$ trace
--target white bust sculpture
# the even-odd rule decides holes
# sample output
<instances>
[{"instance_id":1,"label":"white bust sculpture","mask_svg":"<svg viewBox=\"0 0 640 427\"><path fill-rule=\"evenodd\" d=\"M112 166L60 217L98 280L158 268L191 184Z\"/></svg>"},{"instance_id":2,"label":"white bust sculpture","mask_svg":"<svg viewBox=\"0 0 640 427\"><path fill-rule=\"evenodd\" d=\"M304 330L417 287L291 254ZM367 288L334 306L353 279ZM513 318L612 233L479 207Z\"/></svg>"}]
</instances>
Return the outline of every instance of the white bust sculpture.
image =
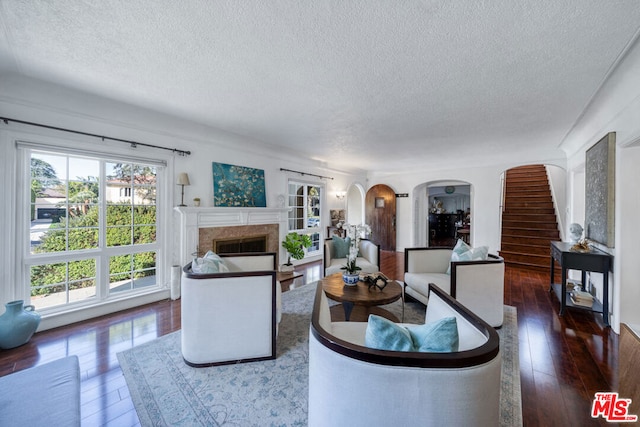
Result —
<instances>
[{"instance_id":1,"label":"white bust sculpture","mask_svg":"<svg viewBox=\"0 0 640 427\"><path fill-rule=\"evenodd\" d=\"M582 235L583 229L581 225L577 223L573 223L569 225L570 238L570 242L572 243L576 243L580 240Z\"/></svg>"}]
</instances>

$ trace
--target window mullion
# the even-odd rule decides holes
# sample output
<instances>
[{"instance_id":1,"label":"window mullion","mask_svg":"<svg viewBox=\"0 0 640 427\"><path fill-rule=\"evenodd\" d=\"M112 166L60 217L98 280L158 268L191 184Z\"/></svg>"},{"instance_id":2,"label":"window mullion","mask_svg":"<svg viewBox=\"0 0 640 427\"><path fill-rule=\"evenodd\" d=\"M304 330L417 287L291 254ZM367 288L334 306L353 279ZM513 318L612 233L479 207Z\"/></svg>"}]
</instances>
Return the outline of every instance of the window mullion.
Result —
<instances>
[{"instance_id":1,"label":"window mullion","mask_svg":"<svg viewBox=\"0 0 640 427\"><path fill-rule=\"evenodd\" d=\"M65 206L66 215L65 216L65 230L66 240L65 238L66 246L66 253L70 250L69 244L70 234L69 219L70 205L69 201L70 193L70 187L69 182L70 184L69 169L69 157L65 157L66 168L65 185L65 189L66 197L64 202Z\"/></svg>"},{"instance_id":2,"label":"window mullion","mask_svg":"<svg viewBox=\"0 0 640 427\"><path fill-rule=\"evenodd\" d=\"M98 219L99 237L99 243L98 247L99 251L96 275L96 297L101 300L108 298L109 268L109 258L105 256L106 242L106 230L107 204L105 200L106 190L106 161L100 160L99 176L99 195L98 199L99 211Z\"/></svg>"}]
</instances>

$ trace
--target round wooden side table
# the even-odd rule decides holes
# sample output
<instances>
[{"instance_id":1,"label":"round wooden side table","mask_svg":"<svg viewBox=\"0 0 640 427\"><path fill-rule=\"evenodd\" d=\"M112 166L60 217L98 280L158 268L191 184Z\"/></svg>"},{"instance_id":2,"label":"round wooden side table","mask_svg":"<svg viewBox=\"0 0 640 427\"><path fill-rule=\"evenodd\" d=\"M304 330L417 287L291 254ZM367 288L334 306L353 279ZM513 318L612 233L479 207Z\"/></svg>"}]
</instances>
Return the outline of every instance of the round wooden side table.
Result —
<instances>
[{"instance_id":1,"label":"round wooden side table","mask_svg":"<svg viewBox=\"0 0 640 427\"><path fill-rule=\"evenodd\" d=\"M331 308L332 321L340 321L343 314L344 320L349 321L353 316L354 320L367 321L369 313L379 315L395 322L399 322L398 318L388 311L377 306L388 304L398 300L402 298L402 287L397 281L393 280L388 281L387 285L381 290L375 287L369 288L367 283L360 281L355 286L346 286L342 279L342 273L336 273L321 279L324 292L329 299L342 303Z\"/></svg>"}]
</instances>

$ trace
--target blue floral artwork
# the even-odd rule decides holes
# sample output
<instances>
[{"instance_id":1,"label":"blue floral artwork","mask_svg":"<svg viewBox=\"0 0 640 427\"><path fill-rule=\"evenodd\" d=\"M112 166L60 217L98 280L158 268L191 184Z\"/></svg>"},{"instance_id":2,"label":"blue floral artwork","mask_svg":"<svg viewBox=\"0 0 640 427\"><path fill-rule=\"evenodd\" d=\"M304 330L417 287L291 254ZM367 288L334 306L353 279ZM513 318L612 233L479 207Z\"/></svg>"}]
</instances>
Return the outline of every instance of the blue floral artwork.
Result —
<instances>
[{"instance_id":1,"label":"blue floral artwork","mask_svg":"<svg viewBox=\"0 0 640 427\"><path fill-rule=\"evenodd\" d=\"M212 162L213 176L213 186L214 206L223 207L266 207L265 183L264 176L264 170L221 163Z\"/></svg>"}]
</instances>

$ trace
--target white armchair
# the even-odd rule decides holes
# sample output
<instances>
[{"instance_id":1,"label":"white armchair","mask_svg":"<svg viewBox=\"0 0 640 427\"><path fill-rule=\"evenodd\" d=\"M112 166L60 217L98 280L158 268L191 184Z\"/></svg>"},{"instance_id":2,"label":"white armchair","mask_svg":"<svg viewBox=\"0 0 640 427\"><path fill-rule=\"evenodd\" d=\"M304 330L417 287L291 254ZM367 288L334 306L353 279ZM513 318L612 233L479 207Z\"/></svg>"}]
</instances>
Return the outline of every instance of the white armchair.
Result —
<instances>
[{"instance_id":1,"label":"white armchair","mask_svg":"<svg viewBox=\"0 0 640 427\"><path fill-rule=\"evenodd\" d=\"M430 286L430 302L427 308L425 322L431 322L455 315L459 334L459 352L435 353L376 350L364 346L367 322L331 322L327 299L320 284L316 292L309 338L309 400L308 422L309 427L324 426L499 426L501 366L499 339L496 331L448 295L434 286Z\"/></svg>"},{"instance_id":2,"label":"white armchair","mask_svg":"<svg viewBox=\"0 0 640 427\"><path fill-rule=\"evenodd\" d=\"M452 248L406 248L405 253L405 293L426 305L428 301L428 290L430 282L435 284L464 305L493 327L499 327L503 324L504 304L504 260L498 256L489 254L487 260L471 261L451 261ZM450 274L446 274L450 266Z\"/></svg>"},{"instance_id":3,"label":"white armchair","mask_svg":"<svg viewBox=\"0 0 640 427\"><path fill-rule=\"evenodd\" d=\"M356 265L361 268L361 272L366 273L374 273L380 271L379 265L380 255L380 246L366 239L360 239L359 246L360 255L356 260ZM342 272L341 268L347 264L347 257L340 258L336 258L332 239L326 239L324 245L324 261L325 277L335 273Z\"/></svg>"},{"instance_id":4,"label":"white armchair","mask_svg":"<svg viewBox=\"0 0 640 427\"><path fill-rule=\"evenodd\" d=\"M188 365L198 367L260 360L275 359L277 327L279 320L281 286L276 280L276 253L247 253L246 254L220 255L229 271L209 274L194 274L191 270L191 262L183 268L181 298L181 313L182 319L181 344L183 358Z\"/></svg>"}]
</instances>

